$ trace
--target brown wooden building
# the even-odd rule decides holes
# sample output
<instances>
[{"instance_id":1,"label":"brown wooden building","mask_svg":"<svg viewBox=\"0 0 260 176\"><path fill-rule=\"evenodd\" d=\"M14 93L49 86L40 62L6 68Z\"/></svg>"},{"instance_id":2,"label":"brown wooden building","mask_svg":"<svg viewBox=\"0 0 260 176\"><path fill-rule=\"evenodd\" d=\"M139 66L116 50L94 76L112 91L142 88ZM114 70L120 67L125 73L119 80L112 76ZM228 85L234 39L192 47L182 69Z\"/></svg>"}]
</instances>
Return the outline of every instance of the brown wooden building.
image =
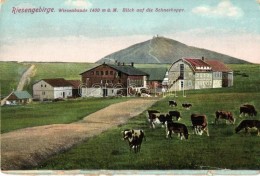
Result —
<instances>
[{"instance_id":1,"label":"brown wooden building","mask_svg":"<svg viewBox=\"0 0 260 176\"><path fill-rule=\"evenodd\" d=\"M148 74L136 68L135 68L133 64L129 65L122 64L118 63L117 65L108 64L104 63L104 64L98 66L84 72L80 74L82 77L82 96L92 96L96 97L103 96L112 96L117 95L119 90L126 90L124 91L125 93L128 88L133 88L137 90L141 88L146 87L146 82ZM127 92L127 95L129 95L129 92Z\"/></svg>"}]
</instances>

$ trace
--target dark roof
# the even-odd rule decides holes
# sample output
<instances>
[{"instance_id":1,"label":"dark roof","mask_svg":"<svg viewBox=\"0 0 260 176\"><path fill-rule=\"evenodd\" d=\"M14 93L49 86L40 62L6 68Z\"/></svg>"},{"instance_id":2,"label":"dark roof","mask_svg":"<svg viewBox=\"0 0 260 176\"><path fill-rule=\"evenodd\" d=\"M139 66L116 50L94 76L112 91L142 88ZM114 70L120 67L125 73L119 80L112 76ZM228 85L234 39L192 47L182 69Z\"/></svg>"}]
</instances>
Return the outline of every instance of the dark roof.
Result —
<instances>
[{"instance_id":1,"label":"dark roof","mask_svg":"<svg viewBox=\"0 0 260 176\"><path fill-rule=\"evenodd\" d=\"M148 74L142 71L141 70L129 65L121 65L105 64L105 63L101 65L105 65L106 65L110 67L115 69L115 70L119 71L128 75L135 76L144 76L144 75L148 76ZM100 66L100 65L98 66L97 66L86 71L80 74L82 75L84 73L94 69Z\"/></svg>"},{"instance_id":2,"label":"dark roof","mask_svg":"<svg viewBox=\"0 0 260 176\"><path fill-rule=\"evenodd\" d=\"M205 60L205 62L209 64L212 68L213 71L225 72L229 72L233 71L224 64L224 63L217 60Z\"/></svg>"},{"instance_id":3,"label":"dark roof","mask_svg":"<svg viewBox=\"0 0 260 176\"><path fill-rule=\"evenodd\" d=\"M8 100L23 99L29 99L33 97L26 91L15 91L9 96L10 97L6 99Z\"/></svg>"},{"instance_id":4,"label":"dark roof","mask_svg":"<svg viewBox=\"0 0 260 176\"><path fill-rule=\"evenodd\" d=\"M167 73L167 68L163 68L164 67L160 68L140 68L140 69L148 74L149 74L148 80L151 81L163 81L163 80L165 77L166 71Z\"/></svg>"},{"instance_id":5,"label":"dark roof","mask_svg":"<svg viewBox=\"0 0 260 176\"><path fill-rule=\"evenodd\" d=\"M106 64L109 66L128 75L135 76L143 75L147 75L148 77L148 74L144 72L139 69L136 68L132 66L126 65L118 65Z\"/></svg>"},{"instance_id":6,"label":"dark roof","mask_svg":"<svg viewBox=\"0 0 260 176\"><path fill-rule=\"evenodd\" d=\"M79 80L67 80L73 87L73 89L78 89L80 87L81 83L81 81Z\"/></svg>"},{"instance_id":7,"label":"dark roof","mask_svg":"<svg viewBox=\"0 0 260 176\"><path fill-rule=\"evenodd\" d=\"M72 87L71 83L67 81L63 78L57 78L53 79L43 79L43 81L47 82L49 84L54 87L66 87L71 86Z\"/></svg>"}]
</instances>

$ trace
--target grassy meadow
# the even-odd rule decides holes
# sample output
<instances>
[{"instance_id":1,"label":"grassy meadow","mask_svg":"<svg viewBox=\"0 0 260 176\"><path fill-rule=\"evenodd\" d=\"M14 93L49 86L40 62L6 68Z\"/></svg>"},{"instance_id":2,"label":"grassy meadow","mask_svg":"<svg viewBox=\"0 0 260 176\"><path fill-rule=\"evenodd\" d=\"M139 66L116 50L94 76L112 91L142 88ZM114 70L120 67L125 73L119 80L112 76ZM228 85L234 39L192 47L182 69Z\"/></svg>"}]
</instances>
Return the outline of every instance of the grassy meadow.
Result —
<instances>
[{"instance_id":1,"label":"grassy meadow","mask_svg":"<svg viewBox=\"0 0 260 176\"><path fill-rule=\"evenodd\" d=\"M209 169L258 170L260 167L260 149L259 145L260 139L255 130L249 134L245 134L243 130L237 135L234 130L241 120L246 119L259 119L260 97L259 74L259 65L231 65L232 69L237 70L248 75L248 78L238 74L234 76L234 87L228 88L192 91L186 91L186 97L182 97L182 92L177 92L178 98L172 94L158 102L149 109L154 109L164 112L175 109L181 112L182 118L180 122L185 124L188 128L190 134L188 140L181 140L174 134L172 139L165 139L165 129L160 127L153 129L149 128L145 112L132 119L126 124L114 128L95 137L91 138L68 151L52 157L40 166L32 169L52 169L56 170L79 169L87 170L96 169L129 169L148 170L157 169L161 170L174 169ZM141 152L136 154L130 152L129 147L126 141L122 141L121 131L128 128L143 129L146 135L146 141L143 142ZM193 134L191 126L190 115L193 113L202 113L207 115L210 136L203 135L199 136ZM224 120L217 125L214 124L215 114L215 110L224 110L231 111L236 119L235 124L225 124ZM239 106L245 103L254 104L259 114L255 117L239 117ZM184 109L179 105L185 102L192 103L193 107L189 110ZM176 108L168 106L168 101L175 99L179 104Z\"/></svg>"},{"instance_id":2,"label":"grassy meadow","mask_svg":"<svg viewBox=\"0 0 260 176\"><path fill-rule=\"evenodd\" d=\"M0 83L1 93L0 91L1 96L6 96L10 94L13 89L15 89L16 91L17 86L22 75L30 66L30 64L14 62L2 62L1 60L0 65Z\"/></svg>"},{"instance_id":3,"label":"grassy meadow","mask_svg":"<svg viewBox=\"0 0 260 176\"><path fill-rule=\"evenodd\" d=\"M74 122L79 120L90 114L99 110L111 104L116 103L127 100L127 98L107 98L103 99L99 98L88 98L86 99L70 100L59 102L48 102L42 103L38 102L30 104L23 106L7 106L1 107L1 133L9 132L15 130L23 128L37 126L53 124L64 124Z\"/></svg>"}]
</instances>

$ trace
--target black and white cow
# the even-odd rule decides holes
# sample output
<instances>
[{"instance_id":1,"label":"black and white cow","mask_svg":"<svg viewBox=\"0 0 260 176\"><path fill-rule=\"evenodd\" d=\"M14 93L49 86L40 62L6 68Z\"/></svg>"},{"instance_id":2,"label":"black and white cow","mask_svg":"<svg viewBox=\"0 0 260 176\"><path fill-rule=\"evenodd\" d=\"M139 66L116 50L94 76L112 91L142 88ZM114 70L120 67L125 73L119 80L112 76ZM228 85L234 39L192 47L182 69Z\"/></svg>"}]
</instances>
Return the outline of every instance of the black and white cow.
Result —
<instances>
[{"instance_id":1,"label":"black and white cow","mask_svg":"<svg viewBox=\"0 0 260 176\"><path fill-rule=\"evenodd\" d=\"M239 125L235 128L235 132L237 133L242 130L245 129L245 132L248 133L249 128L257 128L258 133L258 137L260 134L260 121L258 120L244 120L242 121L241 121Z\"/></svg>"},{"instance_id":2,"label":"black and white cow","mask_svg":"<svg viewBox=\"0 0 260 176\"><path fill-rule=\"evenodd\" d=\"M176 107L177 106L177 102L174 100L170 100L169 102L169 106L175 106Z\"/></svg>"},{"instance_id":3,"label":"black and white cow","mask_svg":"<svg viewBox=\"0 0 260 176\"><path fill-rule=\"evenodd\" d=\"M206 115L204 115L192 114L191 116L192 126L195 132L195 134L201 135L204 133L202 132L206 132L207 136L209 136L208 126L207 119Z\"/></svg>"},{"instance_id":4,"label":"black and white cow","mask_svg":"<svg viewBox=\"0 0 260 176\"><path fill-rule=\"evenodd\" d=\"M183 123L170 122L166 122L166 138L170 137L171 139L172 137L172 133L176 133L180 134L181 141L184 135L185 139L188 139L189 133L188 135L188 130L186 126L187 125L181 124Z\"/></svg>"},{"instance_id":5,"label":"black and white cow","mask_svg":"<svg viewBox=\"0 0 260 176\"><path fill-rule=\"evenodd\" d=\"M127 129L123 131L122 132L123 136L123 140L127 140L129 144L130 150L130 152L133 148L134 150L135 153L140 152L141 146L143 139L145 140L145 135L143 130L139 129Z\"/></svg>"},{"instance_id":6,"label":"black and white cow","mask_svg":"<svg viewBox=\"0 0 260 176\"><path fill-rule=\"evenodd\" d=\"M170 118L175 117L177 122L178 121L181 119L181 115L179 111L169 111L169 115L172 117Z\"/></svg>"},{"instance_id":7,"label":"black and white cow","mask_svg":"<svg viewBox=\"0 0 260 176\"><path fill-rule=\"evenodd\" d=\"M183 108L190 109L192 106L192 104L190 103L183 103L182 106Z\"/></svg>"},{"instance_id":8,"label":"black and white cow","mask_svg":"<svg viewBox=\"0 0 260 176\"><path fill-rule=\"evenodd\" d=\"M165 113L167 114L161 113L152 113L151 118L148 119L150 124L151 129L152 128L155 128L155 126L159 126L159 125L163 127L165 126L165 122L168 121L172 121L172 117L169 114Z\"/></svg>"}]
</instances>

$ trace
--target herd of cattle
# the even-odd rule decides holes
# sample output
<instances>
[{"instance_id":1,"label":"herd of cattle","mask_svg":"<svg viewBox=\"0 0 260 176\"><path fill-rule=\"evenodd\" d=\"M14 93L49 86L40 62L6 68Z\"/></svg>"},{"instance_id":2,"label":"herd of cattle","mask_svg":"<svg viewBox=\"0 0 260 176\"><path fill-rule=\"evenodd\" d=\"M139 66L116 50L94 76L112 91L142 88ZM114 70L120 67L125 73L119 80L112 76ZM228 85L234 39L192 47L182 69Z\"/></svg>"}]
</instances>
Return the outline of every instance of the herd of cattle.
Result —
<instances>
[{"instance_id":1,"label":"herd of cattle","mask_svg":"<svg viewBox=\"0 0 260 176\"><path fill-rule=\"evenodd\" d=\"M147 110L147 116L150 128L154 128L158 125L165 127L166 131L166 138L172 138L172 133L178 133L182 141L183 138L188 139L189 135L187 126L185 124L177 122L181 119L181 112L174 110L167 113L161 113L156 110ZM123 139L128 141L130 149L130 152L133 148L135 153L139 152L141 148L142 141L145 140L145 135L143 130L139 129L127 129L122 131ZM205 132L209 136L208 124L206 115L202 114L191 114L190 118L192 124L192 128L195 134L201 135ZM254 120L248 119L246 120L242 120L239 125L235 129L236 133L244 129L247 134L249 128L257 128L258 134L260 136L260 120ZM219 119L223 119L232 124L236 122L231 112L217 110L215 113L215 124L219 123ZM240 107L240 115L256 116L257 112L254 106L249 104L245 104ZM182 103L182 107L186 109L190 109L193 105L189 103ZM169 106L177 107L177 102L173 100L169 101Z\"/></svg>"}]
</instances>

